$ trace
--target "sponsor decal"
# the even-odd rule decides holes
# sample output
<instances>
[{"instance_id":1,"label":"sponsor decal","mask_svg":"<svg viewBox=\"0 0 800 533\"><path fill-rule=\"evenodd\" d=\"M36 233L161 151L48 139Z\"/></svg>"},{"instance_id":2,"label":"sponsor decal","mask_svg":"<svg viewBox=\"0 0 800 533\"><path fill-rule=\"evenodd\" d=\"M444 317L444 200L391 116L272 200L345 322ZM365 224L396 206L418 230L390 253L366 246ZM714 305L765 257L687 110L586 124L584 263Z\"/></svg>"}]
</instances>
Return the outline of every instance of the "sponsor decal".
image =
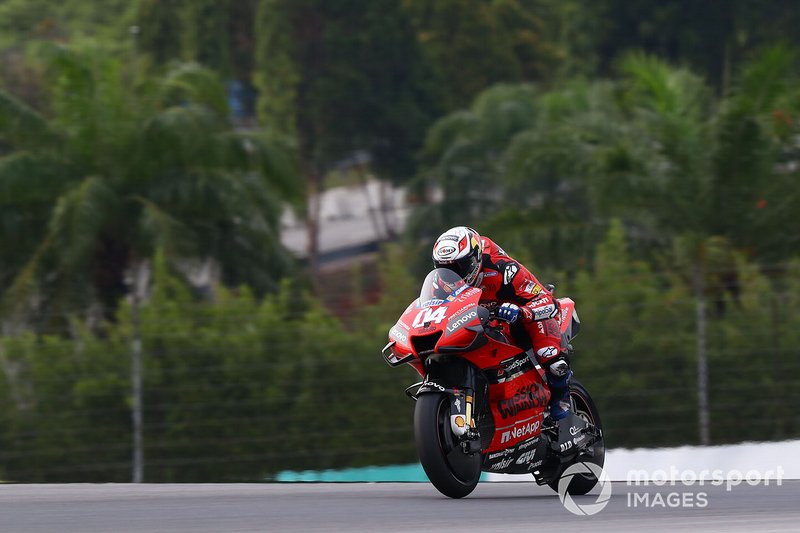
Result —
<instances>
[{"instance_id":1,"label":"sponsor decal","mask_svg":"<svg viewBox=\"0 0 800 533\"><path fill-rule=\"evenodd\" d=\"M451 321L448 325L446 329L448 334L453 332L459 329L476 318L477 318L477 312L473 310L473 311L466 313L460 317Z\"/></svg>"},{"instance_id":2,"label":"sponsor decal","mask_svg":"<svg viewBox=\"0 0 800 533\"><path fill-rule=\"evenodd\" d=\"M395 325L390 329L389 337L394 339L404 344L408 344L408 337L406 333L401 330Z\"/></svg>"},{"instance_id":3,"label":"sponsor decal","mask_svg":"<svg viewBox=\"0 0 800 533\"><path fill-rule=\"evenodd\" d=\"M437 251L437 257L444 259L456 252L456 248L450 245L446 245L440 247Z\"/></svg>"},{"instance_id":4,"label":"sponsor decal","mask_svg":"<svg viewBox=\"0 0 800 533\"><path fill-rule=\"evenodd\" d=\"M445 301L446 300L436 299L431 299L419 305L420 308L426 308L438 306L442 305Z\"/></svg>"},{"instance_id":5,"label":"sponsor decal","mask_svg":"<svg viewBox=\"0 0 800 533\"><path fill-rule=\"evenodd\" d=\"M473 308L476 307L472 304L467 304L462 307L451 316L455 317L459 315L463 312Z\"/></svg>"},{"instance_id":6,"label":"sponsor decal","mask_svg":"<svg viewBox=\"0 0 800 533\"><path fill-rule=\"evenodd\" d=\"M504 431L501 436L501 444L509 441L513 439L518 439L527 435L534 433L539 429L540 421L530 422L514 428L508 431Z\"/></svg>"},{"instance_id":7,"label":"sponsor decal","mask_svg":"<svg viewBox=\"0 0 800 533\"><path fill-rule=\"evenodd\" d=\"M420 389L427 387L434 388L440 391L441 392L445 392L446 390L445 388L437 383L428 381L424 381L421 386Z\"/></svg>"},{"instance_id":8,"label":"sponsor decal","mask_svg":"<svg viewBox=\"0 0 800 533\"><path fill-rule=\"evenodd\" d=\"M511 284L512 280L516 275L519 269L518 269L517 265L512 263L512 264L507 265L504 271L504 284Z\"/></svg>"},{"instance_id":9,"label":"sponsor decal","mask_svg":"<svg viewBox=\"0 0 800 533\"><path fill-rule=\"evenodd\" d=\"M559 351L556 347L545 347L537 350L537 355L543 359L547 359L558 355Z\"/></svg>"},{"instance_id":10,"label":"sponsor decal","mask_svg":"<svg viewBox=\"0 0 800 533\"><path fill-rule=\"evenodd\" d=\"M582 429L575 426L571 426L569 429L570 434L573 436L577 435L577 434L581 433Z\"/></svg>"},{"instance_id":11,"label":"sponsor decal","mask_svg":"<svg viewBox=\"0 0 800 533\"><path fill-rule=\"evenodd\" d=\"M517 360L512 359L505 361L502 364L508 365L503 369L507 372L510 373L517 369L526 363L529 360L526 355L525 358L521 358Z\"/></svg>"},{"instance_id":12,"label":"sponsor decal","mask_svg":"<svg viewBox=\"0 0 800 533\"><path fill-rule=\"evenodd\" d=\"M521 465L525 464L529 462L534 458L536 451L537 450L530 450L520 455L516 462L517 465Z\"/></svg>"},{"instance_id":13,"label":"sponsor decal","mask_svg":"<svg viewBox=\"0 0 800 533\"><path fill-rule=\"evenodd\" d=\"M532 470L542 465L543 461L544 460L540 460L533 463L532 463L528 466L528 470Z\"/></svg>"},{"instance_id":14,"label":"sponsor decal","mask_svg":"<svg viewBox=\"0 0 800 533\"><path fill-rule=\"evenodd\" d=\"M439 241L449 241L458 242L459 238L457 236L453 235L445 235L441 237L440 237Z\"/></svg>"},{"instance_id":15,"label":"sponsor decal","mask_svg":"<svg viewBox=\"0 0 800 533\"><path fill-rule=\"evenodd\" d=\"M401 320L400 320L395 324L398 325L407 331L410 330L410 327L405 323Z\"/></svg>"},{"instance_id":16,"label":"sponsor decal","mask_svg":"<svg viewBox=\"0 0 800 533\"><path fill-rule=\"evenodd\" d=\"M498 402L497 408L503 419L515 416L521 412L527 410L545 406L547 403L546 389L540 383L535 383L518 390L516 394L512 397Z\"/></svg>"},{"instance_id":17,"label":"sponsor decal","mask_svg":"<svg viewBox=\"0 0 800 533\"><path fill-rule=\"evenodd\" d=\"M454 402L454 404L456 408L459 413L461 412L461 402L460 398L456 398L456 399Z\"/></svg>"},{"instance_id":18,"label":"sponsor decal","mask_svg":"<svg viewBox=\"0 0 800 533\"><path fill-rule=\"evenodd\" d=\"M488 271L484 273L484 277L493 277L499 275L499 272L495 271Z\"/></svg>"},{"instance_id":19,"label":"sponsor decal","mask_svg":"<svg viewBox=\"0 0 800 533\"><path fill-rule=\"evenodd\" d=\"M474 295L480 293L481 289L475 288L476 287L472 287L467 290L467 291L463 293L463 295L458 299L462 301L473 296Z\"/></svg>"},{"instance_id":20,"label":"sponsor decal","mask_svg":"<svg viewBox=\"0 0 800 533\"><path fill-rule=\"evenodd\" d=\"M538 438L540 437L536 437L532 439L530 439L519 445L517 447L518 450L523 450L528 448L538 443L540 439Z\"/></svg>"},{"instance_id":21,"label":"sponsor decal","mask_svg":"<svg viewBox=\"0 0 800 533\"><path fill-rule=\"evenodd\" d=\"M565 452L571 449L573 445L573 443L570 439L570 441L566 441L565 443L560 444L559 449L560 447L560 452Z\"/></svg>"},{"instance_id":22,"label":"sponsor decal","mask_svg":"<svg viewBox=\"0 0 800 533\"><path fill-rule=\"evenodd\" d=\"M450 295L445 299L449 302L451 302L455 300L457 296L469 288L469 286L467 285L463 285L457 289Z\"/></svg>"},{"instance_id":23,"label":"sponsor decal","mask_svg":"<svg viewBox=\"0 0 800 533\"><path fill-rule=\"evenodd\" d=\"M580 435L580 436L573 439L573 441L576 446L582 441L586 438L586 435Z\"/></svg>"},{"instance_id":24,"label":"sponsor decal","mask_svg":"<svg viewBox=\"0 0 800 533\"><path fill-rule=\"evenodd\" d=\"M488 455L488 459L491 460L501 457L506 457L504 456L511 455L515 450L516 449L512 447L507 449L492 453Z\"/></svg>"},{"instance_id":25,"label":"sponsor decal","mask_svg":"<svg viewBox=\"0 0 800 533\"><path fill-rule=\"evenodd\" d=\"M513 460L514 459L510 457L508 458L500 461L496 463L489 468L492 470L503 470L507 468L512 464Z\"/></svg>"},{"instance_id":26,"label":"sponsor decal","mask_svg":"<svg viewBox=\"0 0 800 533\"><path fill-rule=\"evenodd\" d=\"M536 307L532 308L534 316L534 320L539 320L552 317L554 312L557 310L554 304L549 304L544 306Z\"/></svg>"},{"instance_id":27,"label":"sponsor decal","mask_svg":"<svg viewBox=\"0 0 800 533\"><path fill-rule=\"evenodd\" d=\"M540 285L533 281L528 281L522 291L535 296L541 293L543 289Z\"/></svg>"}]
</instances>

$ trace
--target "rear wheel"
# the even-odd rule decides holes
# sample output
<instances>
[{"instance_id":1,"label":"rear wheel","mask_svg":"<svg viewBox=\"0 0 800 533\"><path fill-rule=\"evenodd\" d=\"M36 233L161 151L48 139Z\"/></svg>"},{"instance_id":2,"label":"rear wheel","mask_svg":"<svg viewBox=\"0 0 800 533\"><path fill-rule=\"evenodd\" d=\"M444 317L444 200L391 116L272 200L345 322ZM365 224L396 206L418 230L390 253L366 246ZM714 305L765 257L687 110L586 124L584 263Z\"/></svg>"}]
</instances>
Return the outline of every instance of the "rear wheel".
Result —
<instances>
[{"instance_id":1,"label":"rear wheel","mask_svg":"<svg viewBox=\"0 0 800 533\"><path fill-rule=\"evenodd\" d=\"M414 427L416 447L422 465L432 484L443 494L452 498L461 498L471 493L479 481L480 475L480 454L467 454L463 452L450 428L450 400L445 394L421 394L417 400L414 413Z\"/></svg>"},{"instance_id":2,"label":"rear wheel","mask_svg":"<svg viewBox=\"0 0 800 533\"><path fill-rule=\"evenodd\" d=\"M573 378L570 384L571 411L588 423L602 430L599 413L590 395L583 385ZM592 474L577 474L572 477L567 492L571 495L585 495L594 488L598 481L597 477ZM586 457L576 462L591 463L598 466L602 469L605 457L605 450L604 439L600 438L590 448L594 454L590 457ZM558 486L561 476L560 472L548 484L554 491L558 492ZM565 469L575 463L565 465Z\"/></svg>"}]
</instances>

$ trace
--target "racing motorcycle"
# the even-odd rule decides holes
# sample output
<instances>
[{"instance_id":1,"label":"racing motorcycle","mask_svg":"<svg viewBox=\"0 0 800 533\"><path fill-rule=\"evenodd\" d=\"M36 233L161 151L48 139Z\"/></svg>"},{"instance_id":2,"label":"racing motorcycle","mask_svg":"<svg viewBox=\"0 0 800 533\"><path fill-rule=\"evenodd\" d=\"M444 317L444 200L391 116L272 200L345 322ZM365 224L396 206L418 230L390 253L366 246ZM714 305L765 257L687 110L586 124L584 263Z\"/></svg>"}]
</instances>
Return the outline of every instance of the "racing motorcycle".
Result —
<instances>
[{"instance_id":1,"label":"racing motorcycle","mask_svg":"<svg viewBox=\"0 0 800 533\"><path fill-rule=\"evenodd\" d=\"M530 473L539 485L546 484L557 491L561 475L569 466L581 462L604 466L605 447L599 414L587 390L573 377L570 387L570 413L557 422L546 416L550 394L543 369L536 362L531 349L523 350L523 342L515 342L515 330L505 321L495 319L494 312L480 305L481 289L471 287L453 271L439 268L430 272L425 279L419 297L409 305L389 332L389 342L382 351L385 360L392 368L409 363L423 379L406 389L406 394L415 401L414 418L415 445L422 465L430 481L443 494L452 498L461 498L471 493L477 485L482 471L513 474ZM562 351L572 353L571 342L580 329L580 322L571 298L559 298ZM573 475L566 490L572 495L587 494L598 481L594 475L588 473Z\"/></svg>"}]
</instances>

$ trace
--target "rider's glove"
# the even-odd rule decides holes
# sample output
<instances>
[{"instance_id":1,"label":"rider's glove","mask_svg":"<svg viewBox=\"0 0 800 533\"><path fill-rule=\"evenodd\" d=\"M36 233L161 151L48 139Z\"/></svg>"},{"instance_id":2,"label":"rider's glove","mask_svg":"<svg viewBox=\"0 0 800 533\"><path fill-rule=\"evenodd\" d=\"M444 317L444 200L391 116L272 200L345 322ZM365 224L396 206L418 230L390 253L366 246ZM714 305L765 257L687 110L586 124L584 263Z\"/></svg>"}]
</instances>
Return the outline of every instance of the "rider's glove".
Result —
<instances>
[{"instance_id":1,"label":"rider's glove","mask_svg":"<svg viewBox=\"0 0 800 533\"><path fill-rule=\"evenodd\" d=\"M514 304L510 303L503 303L498 309L497 314L497 318L506 321L511 324L516 321L520 314L520 307Z\"/></svg>"}]
</instances>

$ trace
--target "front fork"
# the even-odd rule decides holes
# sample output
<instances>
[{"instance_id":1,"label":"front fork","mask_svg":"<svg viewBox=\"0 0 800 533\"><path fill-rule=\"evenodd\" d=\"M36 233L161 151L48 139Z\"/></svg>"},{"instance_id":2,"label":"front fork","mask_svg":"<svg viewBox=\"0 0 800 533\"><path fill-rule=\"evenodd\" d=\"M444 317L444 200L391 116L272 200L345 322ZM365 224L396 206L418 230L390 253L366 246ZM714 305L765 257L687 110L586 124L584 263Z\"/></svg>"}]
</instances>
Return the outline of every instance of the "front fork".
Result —
<instances>
[{"instance_id":1,"label":"front fork","mask_svg":"<svg viewBox=\"0 0 800 533\"><path fill-rule=\"evenodd\" d=\"M450 402L450 418L449 423L450 429L465 453L475 453L480 452L480 437L474 416L477 380L476 369L466 361L458 357L442 355L426 358L425 365L426 373L424 381L407 389L406 393L414 399L421 394L435 393L446 394ZM419 389L413 394L408 391L418 385Z\"/></svg>"}]
</instances>

